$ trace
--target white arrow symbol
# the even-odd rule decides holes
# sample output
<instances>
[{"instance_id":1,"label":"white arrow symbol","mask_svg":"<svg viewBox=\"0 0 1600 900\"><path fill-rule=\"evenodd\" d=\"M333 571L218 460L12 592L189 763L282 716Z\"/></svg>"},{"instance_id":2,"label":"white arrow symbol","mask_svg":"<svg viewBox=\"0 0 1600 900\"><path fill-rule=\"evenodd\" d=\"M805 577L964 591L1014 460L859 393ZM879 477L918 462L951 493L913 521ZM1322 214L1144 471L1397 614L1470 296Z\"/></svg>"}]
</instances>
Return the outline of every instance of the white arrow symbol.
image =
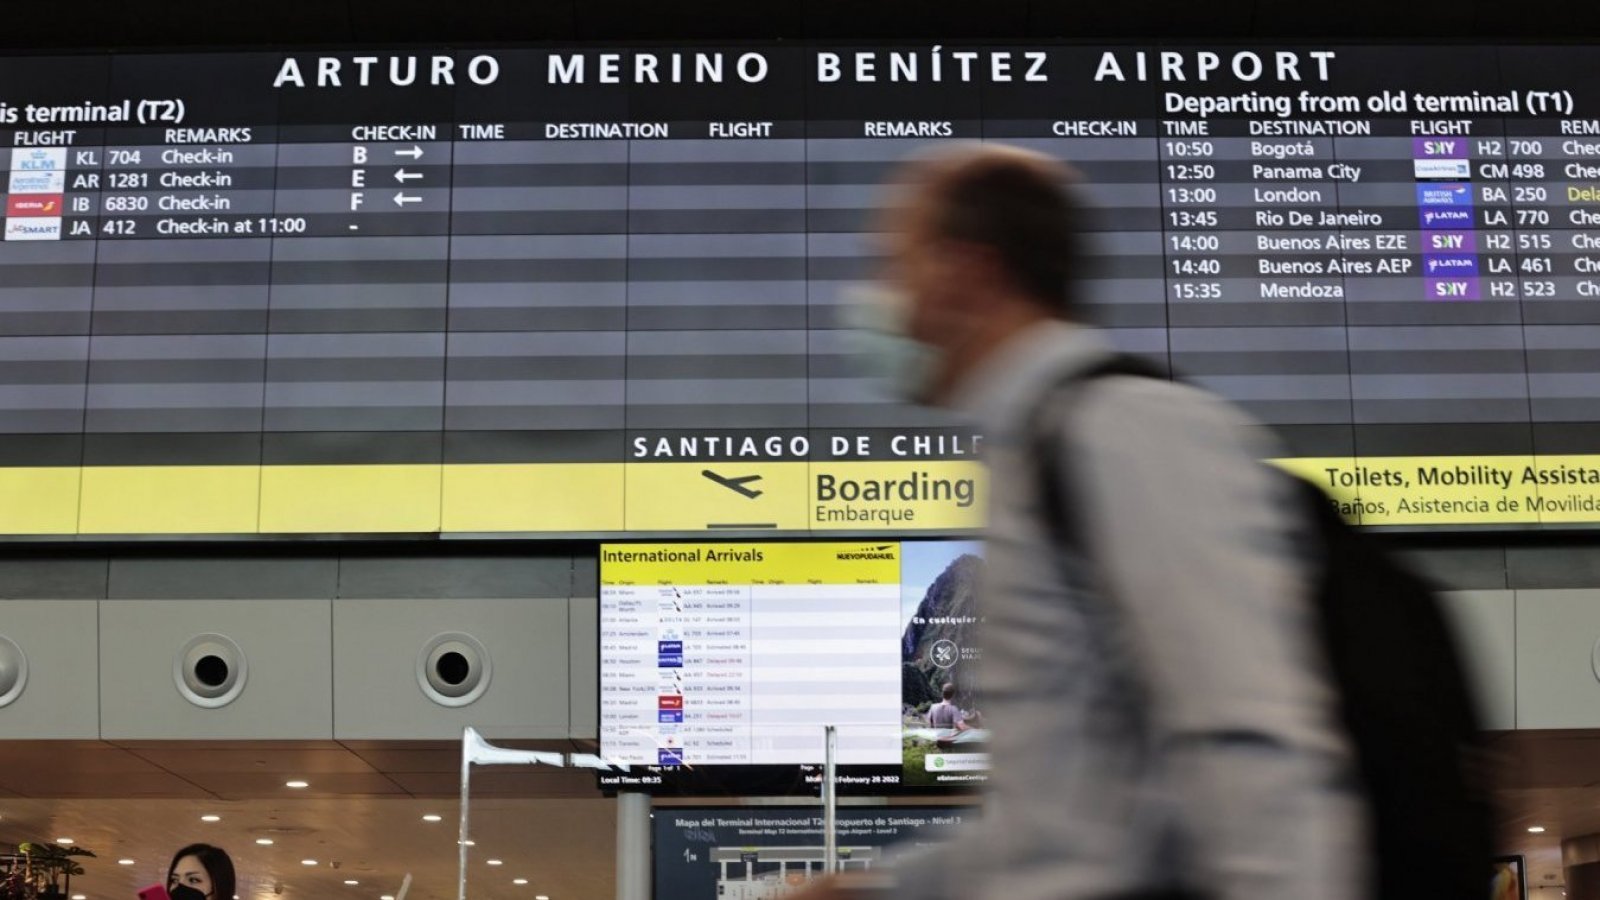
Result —
<instances>
[{"instance_id":1,"label":"white arrow symbol","mask_svg":"<svg viewBox=\"0 0 1600 900\"><path fill-rule=\"evenodd\" d=\"M412 203L421 202L423 198L415 196L406 195L402 192L397 192L393 199L396 206L402 206L408 203Z\"/></svg>"},{"instance_id":2,"label":"white arrow symbol","mask_svg":"<svg viewBox=\"0 0 1600 900\"><path fill-rule=\"evenodd\" d=\"M415 145L409 150L397 149L393 151L394 155L401 156L407 156L415 160L420 158L424 152L419 146Z\"/></svg>"},{"instance_id":3,"label":"white arrow symbol","mask_svg":"<svg viewBox=\"0 0 1600 900\"><path fill-rule=\"evenodd\" d=\"M424 173L411 173L402 168L394 173L395 180L403 183L408 180L419 179L424 177Z\"/></svg>"}]
</instances>

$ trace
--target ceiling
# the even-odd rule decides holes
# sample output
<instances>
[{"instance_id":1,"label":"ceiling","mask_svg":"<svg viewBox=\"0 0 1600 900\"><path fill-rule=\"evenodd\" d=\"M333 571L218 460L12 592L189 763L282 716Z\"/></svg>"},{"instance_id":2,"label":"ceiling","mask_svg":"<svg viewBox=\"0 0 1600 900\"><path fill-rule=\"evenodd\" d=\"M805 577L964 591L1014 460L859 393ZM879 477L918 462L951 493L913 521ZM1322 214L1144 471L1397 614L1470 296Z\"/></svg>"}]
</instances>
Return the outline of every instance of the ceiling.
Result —
<instances>
[{"instance_id":1,"label":"ceiling","mask_svg":"<svg viewBox=\"0 0 1600 900\"><path fill-rule=\"evenodd\" d=\"M173 850L200 840L228 848L240 873L240 900L376 900L395 893L407 872L415 879L407 900L451 900L455 895L460 750L450 742L48 742L0 741L0 843L69 837L98 854L71 888L93 900L132 900L138 888L160 881ZM615 807L597 792L591 771L533 766L483 769L474 773L469 885L475 900L607 900L614 896ZM1564 838L1600 833L1600 730L1503 732L1491 741L1499 756L1500 851L1526 856L1530 883L1557 897L1563 884L1559 846ZM506 744L558 752L594 752L588 742L538 741ZM288 789L285 781L308 781L305 789ZM204 814L218 814L220 822L201 822Z\"/></svg>"},{"instance_id":2,"label":"ceiling","mask_svg":"<svg viewBox=\"0 0 1600 900\"><path fill-rule=\"evenodd\" d=\"M139 888L162 881L172 852L199 840L227 849L236 862L241 900L373 900L396 893L406 873L414 875L408 900L452 900L456 894L460 745L435 742L133 743L0 741L0 843L68 837L97 854L71 889L94 900L132 900ZM520 766L474 771L470 884L474 898L498 900L583 900L614 897L615 807L595 790L592 771ZM562 753L593 750L567 740L505 743ZM309 782L304 790L285 787L289 779ZM201 822L204 814L218 814L220 822ZM428 813L442 817L436 824L422 820Z\"/></svg>"}]
</instances>

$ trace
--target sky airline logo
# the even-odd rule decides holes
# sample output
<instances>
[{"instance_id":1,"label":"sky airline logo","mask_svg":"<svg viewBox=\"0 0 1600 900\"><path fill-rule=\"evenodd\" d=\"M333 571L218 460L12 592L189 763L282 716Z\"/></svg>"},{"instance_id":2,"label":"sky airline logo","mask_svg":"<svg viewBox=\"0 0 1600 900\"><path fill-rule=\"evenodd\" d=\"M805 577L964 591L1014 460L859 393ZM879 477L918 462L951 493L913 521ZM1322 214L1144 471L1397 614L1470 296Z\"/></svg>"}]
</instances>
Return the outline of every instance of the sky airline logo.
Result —
<instances>
[{"instance_id":1,"label":"sky airline logo","mask_svg":"<svg viewBox=\"0 0 1600 900\"><path fill-rule=\"evenodd\" d=\"M1426 235L1427 246L1423 249L1427 251L1453 253L1477 250L1474 232L1468 231L1451 230L1453 231L1437 231Z\"/></svg>"},{"instance_id":2,"label":"sky airline logo","mask_svg":"<svg viewBox=\"0 0 1600 900\"><path fill-rule=\"evenodd\" d=\"M1454 206L1458 207L1471 206L1473 201L1470 185L1457 183L1448 183L1444 184L1420 184L1415 187L1418 206Z\"/></svg>"},{"instance_id":3,"label":"sky airline logo","mask_svg":"<svg viewBox=\"0 0 1600 900\"><path fill-rule=\"evenodd\" d=\"M62 215L63 201L62 194L53 195L12 195L8 198L6 216L58 216Z\"/></svg>"},{"instance_id":4,"label":"sky airline logo","mask_svg":"<svg viewBox=\"0 0 1600 900\"><path fill-rule=\"evenodd\" d=\"M1458 137L1418 137L1412 139L1413 149L1413 157L1418 159L1433 158L1462 157L1468 152L1466 139Z\"/></svg>"},{"instance_id":5,"label":"sky airline logo","mask_svg":"<svg viewBox=\"0 0 1600 900\"><path fill-rule=\"evenodd\" d=\"M1479 300L1481 296L1480 282L1475 278L1444 279L1424 278L1427 297L1434 300Z\"/></svg>"}]
</instances>

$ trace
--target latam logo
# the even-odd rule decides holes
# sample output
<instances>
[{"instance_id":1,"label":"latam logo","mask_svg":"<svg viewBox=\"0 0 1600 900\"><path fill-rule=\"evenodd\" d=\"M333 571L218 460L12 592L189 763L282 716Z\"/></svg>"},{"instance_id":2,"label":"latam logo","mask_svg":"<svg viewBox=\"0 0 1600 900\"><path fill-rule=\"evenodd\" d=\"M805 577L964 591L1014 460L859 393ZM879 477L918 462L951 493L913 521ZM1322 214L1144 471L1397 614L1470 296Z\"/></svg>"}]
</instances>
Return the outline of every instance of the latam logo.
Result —
<instances>
[{"instance_id":1,"label":"latam logo","mask_svg":"<svg viewBox=\"0 0 1600 900\"><path fill-rule=\"evenodd\" d=\"M1444 137L1418 137L1412 139L1413 149L1413 157L1417 159L1459 157L1464 156L1467 152L1467 143L1465 139Z\"/></svg>"},{"instance_id":2,"label":"latam logo","mask_svg":"<svg viewBox=\"0 0 1600 900\"><path fill-rule=\"evenodd\" d=\"M658 748L658 764L662 766L681 766L685 764L682 748Z\"/></svg>"},{"instance_id":3,"label":"latam logo","mask_svg":"<svg viewBox=\"0 0 1600 900\"><path fill-rule=\"evenodd\" d=\"M1426 235L1426 251L1439 252L1454 252L1471 251L1476 249L1476 242L1474 233L1470 231L1435 231Z\"/></svg>"},{"instance_id":4,"label":"latam logo","mask_svg":"<svg viewBox=\"0 0 1600 900\"><path fill-rule=\"evenodd\" d=\"M8 194L62 194L65 189L65 171L11 171L9 177Z\"/></svg>"},{"instance_id":5,"label":"latam logo","mask_svg":"<svg viewBox=\"0 0 1600 900\"><path fill-rule=\"evenodd\" d=\"M63 196L59 194L52 195L12 195L8 197L6 216L61 216L63 208Z\"/></svg>"},{"instance_id":6,"label":"latam logo","mask_svg":"<svg viewBox=\"0 0 1600 900\"><path fill-rule=\"evenodd\" d=\"M683 642L680 640L660 640L658 643L658 653L665 654L681 654L683 651Z\"/></svg>"},{"instance_id":7,"label":"latam logo","mask_svg":"<svg viewBox=\"0 0 1600 900\"><path fill-rule=\"evenodd\" d=\"M63 222L60 218L22 217L7 220L4 237L6 241L60 240Z\"/></svg>"},{"instance_id":8,"label":"latam logo","mask_svg":"<svg viewBox=\"0 0 1600 900\"><path fill-rule=\"evenodd\" d=\"M1467 159L1418 159L1413 162L1415 179L1463 179L1472 177L1470 163Z\"/></svg>"},{"instance_id":9,"label":"latam logo","mask_svg":"<svg viewBox=\"0 0 1600 900\"><path fill-rule=\"evenodd\" d=\"M1476 255L1424 255L1424 275L1433 277L1472 276L1478 275L1478 260Z\"/></svg>"},{"instance_id":10,"label":"latam logo","mask_svg":"<svg viewBox=\"0 0 1600 900\"><path fill-rule=\"evenodd\" d=\"M1458 229L1471 226L1473 222L1471 211L1467 209L1446 209L1424 209L1419 211L1420 224L1423 229Z\"/></svg>"},{"instance_id":11,"label":"latam logo","mask_svg":"<svg viewBox=\"0 0 1600 900\"><path fill-rule=\"evenodd\" d=\"M1481 296L1479 280L1475 278L1463 278L1449 279L1425 278L1425 287L1427 298L1435 300L1478 300Z\"/></svg>"},{"instance_id":12,"label":"latam logo","mask_svg":"<svg viewBox=\"0 0 1600 900\"><path fill-rule=\"evenodd\" d=\"M1416 186L1416 197L1418 206L1471 206L1473 201L1470 185L1450 182L1449 184L1420 184Z\"/></svg>"}]
</instances>

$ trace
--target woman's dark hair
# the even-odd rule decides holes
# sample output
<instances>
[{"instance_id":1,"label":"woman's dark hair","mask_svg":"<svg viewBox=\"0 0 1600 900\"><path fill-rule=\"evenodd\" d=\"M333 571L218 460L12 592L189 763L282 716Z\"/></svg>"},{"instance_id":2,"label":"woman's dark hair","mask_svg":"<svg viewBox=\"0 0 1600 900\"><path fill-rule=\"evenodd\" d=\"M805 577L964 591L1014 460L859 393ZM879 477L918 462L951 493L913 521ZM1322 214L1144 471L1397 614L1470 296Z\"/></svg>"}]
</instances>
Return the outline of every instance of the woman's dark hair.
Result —
<instances>
[{"instance_id":1,"label":"woman's dark hair","mask_svg":"<svg viewBox=\"0 0 1600 900\"><path fill-rule=\"evenodd\" d=\"M180 860L187 856L196 856L210 877L213 887L212 900L232 900L236 892L236 876L233 862L227 853L219 847L202 843L196 843L180 849L173 857L167 872L167 884L170 885L177 866Z\"/></svg>"}]
</instances>

